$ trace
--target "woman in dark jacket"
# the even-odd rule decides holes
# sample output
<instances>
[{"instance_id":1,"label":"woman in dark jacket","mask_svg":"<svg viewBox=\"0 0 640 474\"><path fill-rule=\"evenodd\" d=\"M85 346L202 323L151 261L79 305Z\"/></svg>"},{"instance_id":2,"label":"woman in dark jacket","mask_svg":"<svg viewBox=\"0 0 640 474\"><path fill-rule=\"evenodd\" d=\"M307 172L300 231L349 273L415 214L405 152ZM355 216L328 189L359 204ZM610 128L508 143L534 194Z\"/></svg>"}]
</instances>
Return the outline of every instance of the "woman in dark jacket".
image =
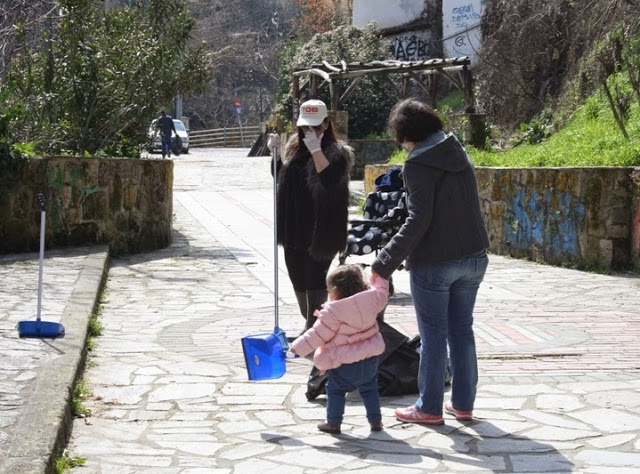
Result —
<instances>
[{"instance_id":1,"label":"woman in dark jacket","mask_svg":"<svg viewBox=\"0 0 640 474\"><path fill-rule=\"evenodd\" d=\"M302 315L306 321L305 329L311 328L316 319L313 314L327 298L326 276L333 258L346 247L349 194L349 177L353 159L353 150L345 143L337 140L324 103L318 100L310 100L301 104L296 131L285 146L283 162L278 154L277 173L277 225L278 243L284 247L285 262ZM280 139L275 135L271 135L268 144L269 149L280 148Z\"/></svg>"},{"instance_id":2,"label":"woman in dark jacket","mask_svg":"<svg viewBox=\"0 0 640 474\"><path fill-rule=\"evenodd\" d=\"M389 126L399 142L410 151L402 171L407 197L408 218L398 232L378 255L371 268L386 280L404 260L410 272L410 284L421 341L419 377L419 398L415 404L407 408L396 409L395 416L401 421L432 425L444 424L443 410L460 421L471 420L478 378L477 360L473 328L473 313L477 292L487 270L489 240L480 207L474 168L472 162L455 136L444 134L442 122L433 110L423 103L414 99L406 99L395 106L390 115ZM449 346L452 375L452 396L450 402L443 403L447 362L447 342Z\"/></svg>"}]
</instances>

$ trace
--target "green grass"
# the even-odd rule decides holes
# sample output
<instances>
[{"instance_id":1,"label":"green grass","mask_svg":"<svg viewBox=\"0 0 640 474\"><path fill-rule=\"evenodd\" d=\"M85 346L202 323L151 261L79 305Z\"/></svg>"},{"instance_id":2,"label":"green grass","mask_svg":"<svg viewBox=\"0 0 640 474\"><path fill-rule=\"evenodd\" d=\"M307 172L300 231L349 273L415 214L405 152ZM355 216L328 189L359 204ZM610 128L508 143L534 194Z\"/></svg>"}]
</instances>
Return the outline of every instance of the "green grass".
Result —
<instances>
[{"instance_id":1,"label":"green grass","mask_svg":"<svg viewBox=\"0 0 640 474\"><path fill-rule=\"evenodd\" d=\"M393 152L389 159L389 164L391 164L402 165L406 159L407 155L407 151L403 149L398 149Z\"/></svg>"},{"instance_id":2,"label":"green grass","mask_svg":"<svg viewBox=\"0 0 640 474\"><path fill-rule=\"evenodd\" d=\"M91 415L90 410L85 407L83 403L91 394L89 390L86 386L84 380L79 380L75 385L73 391L72 401L72 405L71 409L74 416L79 417L87 417Z\"/></svg>"},{"instance_id":3,"label":"green grass","mask_svg":"<svg viewBox=\"0 0 640 474\"><path fill-rule=\"evenodd\" d=\"M84 465L86 462L86 458L76 457L75 458L69 457L68 451L66 449L63 453L63 455L55 460L55 474L62 474L72 468Z\"/></svg>"},{"instance_id":4,"label":"green grass","mask_svg":"<svg viewBox=\"0 0 640 474\"><path fill-rule=\"evenodd\" d=\"M466 147L475 165L480 166L525 168L532 167L577 167L600 166L640 166L640 107L635 97L632 97L630 112L625 126L630 140L625 139L614 118L604 94L600 92L588 98L582 106L577 109L563 127L539 143L533 144L526 143L524 132L512 138L511 142L524 141L521 145L510 147L506 145L505 150L480 150L470 146ZM389 163L402 165L406 158L405 150L398 150L389 158ZM624 83L626 76L618 78L623 88L628 89L628 84ZM540 122L532 121L531 127L540 126Z\"/></svg>"},{"instance_id":5,"label":"green grass","mask_svg":"<svg viewBox=\"0 0 640 474\"><path fill-rule=\"evenodd\" d=\"M634 96L626 126L629 140L625 139L614 118L603 93L597 93L592 96L577 110L563 127L547 139L537 144L522 144L507 151L484 151L468 147L469 152L476 166L521 167L574 167L597 166L640 166L640 108Z\"/></svg>"},{"instance_id":6,"label":"green grass","mask_svg":"<svg viewBox=\"0 0 640 474\"><path fill-rule=\"evenodd\" d=\"M462 92L456 88L453 88L447 95L441 99L437 100L437 106L438 110L443 109L448 109L454 111L462 111L465 107L465 100L464 96Z\"/></svg>"}]
</instances>

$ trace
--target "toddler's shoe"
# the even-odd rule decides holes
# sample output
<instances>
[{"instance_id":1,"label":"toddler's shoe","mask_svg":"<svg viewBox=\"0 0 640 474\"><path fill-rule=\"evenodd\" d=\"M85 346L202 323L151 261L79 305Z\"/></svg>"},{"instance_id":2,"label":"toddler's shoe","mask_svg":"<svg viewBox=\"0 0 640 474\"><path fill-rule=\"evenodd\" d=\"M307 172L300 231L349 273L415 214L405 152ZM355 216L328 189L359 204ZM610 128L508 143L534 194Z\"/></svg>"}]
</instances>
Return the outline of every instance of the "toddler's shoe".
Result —
<instances>
[{"instance_id":1,"label":"toddler's shoe","mask_svg":"<svg viewBox=\"0 0 640 474\"><path fill-rule=\"evenodd\" d=\"M473 421L473 412L471 411L458 410L454 408L450 402L445 402L443 408L446 413L455 416L456 420L461 421Z\"/></svg>"},{"instance_id":2,"label":"toddler's shoe","mask_svg":"<svg viewBox=\"0 0 640 474\"><path fill-rule=\"evenodd\" d=\"M326 423L319 423L317 426L318 430L326 433L335 434L339 434L341 433L341 429L339 424L334 424L324 422Z\"/></svg>"},{"instance_id":3,"label":"toddler's shoe","mask_svg":"<svg viewBox=\"0 0 640 474\"><path fill-rule=\"evenodd\" d=\"M372 432L377 432L382 431L383 427L383 423L380 421L376 422L370 423L370 428Z\"/></svg>"},{"instance_id":4,"label":"toddler's shoe","mask_svg":"<svg viewBox=\"0 0 640 474\"><path fill-rule=\"evenodd\" d=\"M429 414L419 411L414 405L406 408L399 408L395 410L395 415L397 419L404 422L421 424L426 425L440 425L444 424L444 420L442 416Z\"/></svg>"}]
</instances>

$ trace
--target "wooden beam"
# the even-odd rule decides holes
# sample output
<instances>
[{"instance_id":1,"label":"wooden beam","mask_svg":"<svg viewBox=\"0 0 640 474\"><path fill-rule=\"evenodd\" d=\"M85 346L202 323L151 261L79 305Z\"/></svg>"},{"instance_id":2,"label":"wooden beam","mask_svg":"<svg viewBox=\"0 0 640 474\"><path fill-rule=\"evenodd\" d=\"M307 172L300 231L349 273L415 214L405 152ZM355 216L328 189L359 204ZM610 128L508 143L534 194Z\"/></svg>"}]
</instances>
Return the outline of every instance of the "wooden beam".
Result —
<instances>
[{"instance_id":1,"label":"wooden beam","mask_svg":"<svg viewBox=\"0 0 640 474\"><path fill-rule=\"evenodd\" d=\"M389 75L385 75L384 78L396 91L399 97L402 97L403 95L402 87L400 87L390 79Z\"/></svg>"},{"instance_id":2,"label":"wooden beam","mask_svg":"<svg viewBox=\"0 0 640 474\"><path fill-rule=\"evenodd\" d=\"M322 63L328 70L335 72L340 72L341 70L341 69L330 64L327 61L323 60Z\"/></svg>"},{"instance_id":3,"label":"wooden beam","mask_svg":"<svg viewBox=\"0 0 640 474\"><path fill-rule=\"evenodd\" d=\"M293 77L314 74L320 76L327 81L330 81L330 76L327 72L317 68L313 68L305 70L293 72Z\"/></svg>"},{"instance_id":4,"label":"wooden beam","mask_svg":"<svg viewBox=\"0 0 640 474\"><path fill-rule=\"evenodd\" d=\"M428 95L430 100L432 100L431 93L430 89L423 83L421 78L413 71L409 71L408 73L416 82L427 94Z\"/></svg>"},{"instance_id":5,"label":"wooden beam","mask_svg":"<svg viewBox=\"0 0 640 474\"><path fill-rule=\"evenodd\" d=\"M345 91L342 95L339 100L339 104L343 104L348 97L352 94L358 85L364 77L362 76L354 79L353 81Z\"/></svg>"}]
</instances>

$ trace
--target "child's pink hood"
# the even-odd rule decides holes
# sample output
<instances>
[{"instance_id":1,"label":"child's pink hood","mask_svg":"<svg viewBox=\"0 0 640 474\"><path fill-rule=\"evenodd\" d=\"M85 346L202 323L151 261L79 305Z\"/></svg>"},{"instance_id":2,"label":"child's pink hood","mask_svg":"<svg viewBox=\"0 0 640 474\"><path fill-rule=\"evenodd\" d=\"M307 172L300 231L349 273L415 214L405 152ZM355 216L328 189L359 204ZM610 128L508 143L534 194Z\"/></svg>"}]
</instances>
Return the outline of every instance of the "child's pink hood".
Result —
<instances>
[{"instance_id":1,"label":"child's pink hood","mask_svg":"<svg viewBox=\"0 0 640 474\"><path fill-rule=\"evenodd\" d=\"M370 283L373 288L343 299L324 303L321 310L315 312L317 320L313 327L308 330L294 341L291 346L292 350L301 357L311 353L315 348L314 363L319 370L324 371L346 364L356 362L374 356L383 354L385 345L376 320L376 315L386 307L389 297L389 282L376 274L371 279Z\"/></svg>"}]
</instances>

